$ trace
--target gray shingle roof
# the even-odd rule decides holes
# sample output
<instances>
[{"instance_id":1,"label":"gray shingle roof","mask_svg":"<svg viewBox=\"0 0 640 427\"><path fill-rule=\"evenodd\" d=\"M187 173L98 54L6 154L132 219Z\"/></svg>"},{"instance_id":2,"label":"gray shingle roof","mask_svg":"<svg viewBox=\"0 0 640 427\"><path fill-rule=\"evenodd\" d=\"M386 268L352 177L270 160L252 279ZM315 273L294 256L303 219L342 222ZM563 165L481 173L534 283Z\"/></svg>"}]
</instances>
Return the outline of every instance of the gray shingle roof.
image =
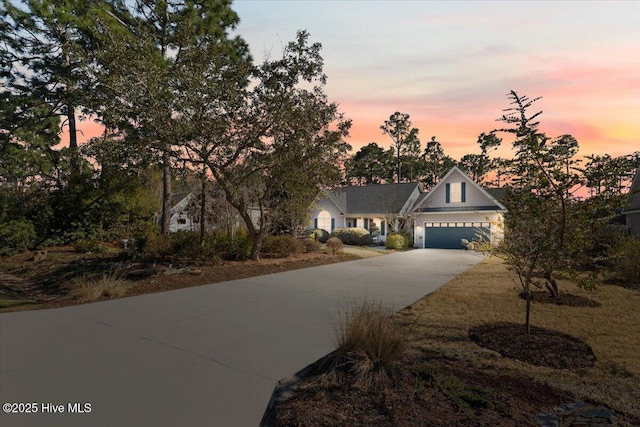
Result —
<instances>
[{"instance_id":1,"label":"gray shingle roof","mask_svg":"<svg viewBox=\"0 0 640 427\"><path fill-rule=\"evenodd\" d=\"M494 188L483 187L484 190L492 197L497 201L501 201L504 196L506 192L506 187Z\"/></svg>"},{"instance_id":2,"label":"gray shingle roof","mask_svg":"<svg viewBox=\"0 0 640 427\"><path fill-rule=\"evenodd\" d=\"M338 207L345 215L356 214L395 214L399 213L413 192L420 184L416 183L403 183L399 184L386 184L362 186L346 187L328 191L327 195Z\"/></svg>"},{"instance_id":3,"label":"gray shingle roof","mask_svg":"<svg viewBox=\"0 0 640 427\"><path fill-rule=\"evenodd\" d=\"M422 208L416 210L419 212L453 212L476 211L493 211L500 210L499 206L493 205L488 206L475 206L453 207L444 207Z\"/></svg>"}]
</instances>

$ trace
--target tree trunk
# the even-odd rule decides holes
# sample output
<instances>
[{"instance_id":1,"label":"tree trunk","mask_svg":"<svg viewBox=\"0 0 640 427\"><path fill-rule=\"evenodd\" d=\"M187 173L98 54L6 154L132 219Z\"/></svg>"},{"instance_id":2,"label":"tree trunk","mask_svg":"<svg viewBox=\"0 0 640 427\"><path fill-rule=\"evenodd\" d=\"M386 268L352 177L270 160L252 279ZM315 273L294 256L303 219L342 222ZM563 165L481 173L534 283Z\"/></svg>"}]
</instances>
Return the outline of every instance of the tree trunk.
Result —
<instances>
[{"instance_id":1,"label":"tree trunk","mask_svg":"<svg viewBox=\"0 0 640 427\"><path fill-rule=\"evenodd\" d=\"M397 147L397 183L400 183L401 181L401 168L400 149L400 144L398 144Z\"/></svg>"},{"instance_id":2,"label":"tree trunk","mask_svg":"<svg viewBox=\"0 0 640 427\"><path fill-rule=\"evenodd\" d=\"M261 247L262 245L262 237L261 233L253 233L252 240L252 246L250 256L251 259L257 261L259 260Z\"/></svg>"},{"instance_id":3,"label":"tree trunk","mask_svg":"<svg viewBox=\"0 0 640 427\"><path fill-rule=\"evenodd\" d=\"M553 276L553 275L552 271L545 271L544 276L546 280L545 286L550 293L553 299L554 298L559 298L559 291L556 279Z\"/></svg>"},{"instance_id":4,"label":"tree trunk","mask_svg":"<svg viewBox=\"0 0 640 427\"><path fill-rule=\"evenodd\" d=\"M525 324L526 332L529 336L531 333L530 317L531 297L532 297L530 289L525 290L526 306L526 315Z\"/></svg>"},{"instance_id":5,"label":"tree trunk","mask_svg":"<svg viewBox=\"0 0 640 427\"><path fill-rule=\"evenodd\" d=\"M69 128L69 144L71 159L71 166L73 174L78 174L80 170L78 155L77 130L75 116L75 108L73 104L69 103L67 105L67 117Z\"/></svg>"},{"instance_id":6,"label":"tree trunk","mask_svg":"<svg viewBox=\"0 0 640 427\"><path fill-rule=\"evenodd\" d=\"M204 248L205 238L205 221L206 217L205 213L206 203L206 182L203 178L202 182L201 193L200 220L200 244L202 248Z\"/></svg>"},{"instance_id":7,"label":"tree trunk","mask_svg":"<svg viewBox=\"0 0 640 427\"><path fill-rule=\"evenodd\" d=\"M170 232L170 226L171 194L171 179L170 156L169 152L166 149L163 154L163 189L161 225L161 233L167 236Z\"/></svg>"}]
</instances>

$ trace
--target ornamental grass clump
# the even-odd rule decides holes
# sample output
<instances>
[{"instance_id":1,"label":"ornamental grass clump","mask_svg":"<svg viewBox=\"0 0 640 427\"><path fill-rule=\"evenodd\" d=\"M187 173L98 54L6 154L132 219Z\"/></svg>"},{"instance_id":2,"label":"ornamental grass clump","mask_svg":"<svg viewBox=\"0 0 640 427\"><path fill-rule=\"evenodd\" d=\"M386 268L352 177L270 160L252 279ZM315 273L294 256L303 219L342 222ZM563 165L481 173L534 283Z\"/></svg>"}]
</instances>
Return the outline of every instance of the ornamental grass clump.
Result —
<instances>
[{"instance_id":1,"label":"ornamental grass clump","mask_svg":"<svg viewBox=\"0 0 640 427\"><path fill-rule=\"evenodd\" d=\"M360 305L353 305L341 320L336 329L337 350L334 357L334 371L348 372L354 375L355 381L354 385L367 391L381 391L394 385L397 379L409 373L406 367L409 361L415 357L416 352L399 327L391 316L391 311L384 308L379 304L365 302Z\"/></svg>"}]
</instances>

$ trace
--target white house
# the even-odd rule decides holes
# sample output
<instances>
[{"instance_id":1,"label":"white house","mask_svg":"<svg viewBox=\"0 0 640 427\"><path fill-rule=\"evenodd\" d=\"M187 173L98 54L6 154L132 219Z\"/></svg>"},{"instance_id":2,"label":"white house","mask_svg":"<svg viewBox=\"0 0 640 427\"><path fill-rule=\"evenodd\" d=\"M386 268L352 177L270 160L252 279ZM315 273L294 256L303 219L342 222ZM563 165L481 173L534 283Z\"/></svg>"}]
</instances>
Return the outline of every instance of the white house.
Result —
<instances>
[{"instance_id":1,"label":"white house","mask_svg":"<svg viewBox=\"0 0 640 427\"><path fill-rule=\"evenodd\" d=\"M196 196L192 193L185 194L172 194L172 206L170 212L170 232L174 233L181 231L195 231L199 229L195 223L191 210L189 209L190 205L194 200Z\"/></svg>"},{"instance_id":2,"label":"white house","mask_svg":"<svg viewBox=\"0 0 640 427\"><path fill-rule=\"evenodd\" d=\"M347 187L326 191L311 214L312 227L322 229L330 232L339 227L362 227L376 233L379 242L384 242L388 233L402 226L410 215L417 201L423 193L422 185L418 183L404 183L400 184L387 184Z\"/></svg>"},{"instance_id":3,"label":"white house","mask_svg":"<svg viewBox=\"0 0 640 427\"><path fill-rule=\"evenodd\" d=\"M439 248L462 249L461 239L472 241L479 235L491 240L492 244L496 244L503 238L503 214L508 211L496 198L496 191L482 188L456 166L451 169L433 189L419 200L414 212L414 246L421 248Z\"/></svg>"},{"instance_id":4,"label":"white house","mask_svg":"<svg viewBox=\"0 0 640 427\"><path fill-rule=\"evenodd\" d=\"M626 224L631 235L640 236L640 166L639 166L634 178L632 185L629 191L627 200L628 206L623 212L626 218Z\"/></svg>"}]
</instances>

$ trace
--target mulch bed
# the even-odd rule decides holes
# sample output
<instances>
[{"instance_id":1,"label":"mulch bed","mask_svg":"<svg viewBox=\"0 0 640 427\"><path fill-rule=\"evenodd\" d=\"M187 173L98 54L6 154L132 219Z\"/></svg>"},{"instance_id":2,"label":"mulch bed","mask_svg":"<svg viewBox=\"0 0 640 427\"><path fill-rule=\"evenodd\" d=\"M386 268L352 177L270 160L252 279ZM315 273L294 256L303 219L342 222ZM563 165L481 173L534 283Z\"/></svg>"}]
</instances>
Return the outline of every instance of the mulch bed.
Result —
<instances>
[{"instance_id":1,"label":"mulch bed","mask_svg":"<svg viewBox=\"0 0 640 427\"><path fill-rule=\"evenodd\" d=\"M407 376L398 381L395 386L379 393L366 392L352 385L355 380L344 373L337 377L320 372L313 372L303 378L296 388L288 397L274 403L265 414L260 426L306 426L310 427L339 426L357 427L362 426L421 426L430 427L453 426L495 426L536 425L536 416L540 411L551 410L560 403L572 401L572 396L547 385L538 383L526 377L511 375L497 370L471 368L462 361L436 357L421 360L413 365L414 375Z\"/></svg>"},{"instance_id":2,"label":"mulch bed","mask_svg":"<svg viewBox=\"0 0 640 427\"><path fill-rule=\"evenodd\" d=\"M594 365L596 358L591 348L585 343L577 338L553 330L532 326L530 335L527 334L523 324L509 323L494 323L479 326L469 329L470 339L479 346L493 350L504 356L535 365L560 369L579 370L589 368Z\"/></svg>"}]
</instances>

